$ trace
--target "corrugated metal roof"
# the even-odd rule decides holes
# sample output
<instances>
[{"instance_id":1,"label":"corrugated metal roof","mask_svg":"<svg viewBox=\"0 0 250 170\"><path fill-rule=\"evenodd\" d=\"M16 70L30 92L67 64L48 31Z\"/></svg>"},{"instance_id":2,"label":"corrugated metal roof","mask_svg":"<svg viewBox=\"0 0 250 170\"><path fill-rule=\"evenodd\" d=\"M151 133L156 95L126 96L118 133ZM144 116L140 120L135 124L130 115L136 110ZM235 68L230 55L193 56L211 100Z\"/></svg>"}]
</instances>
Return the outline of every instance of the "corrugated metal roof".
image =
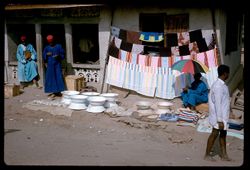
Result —
<instances>
[{"instance_id":1,"label":"corrugated metal roof","mask_svg":"<svg viewBox=\"0 0 250 170\"><path fill-rule=\"evenodd\" d=\"M15 5L10 4L12 5L7 5L5 6L5 10L17 10L34 9L40 9L47 8L45 9L58 8L64 8L79 7L96 6L103 6L103 4L24 4L26 5L22 4L13 4Z\"/></svg>"}]
</instances>

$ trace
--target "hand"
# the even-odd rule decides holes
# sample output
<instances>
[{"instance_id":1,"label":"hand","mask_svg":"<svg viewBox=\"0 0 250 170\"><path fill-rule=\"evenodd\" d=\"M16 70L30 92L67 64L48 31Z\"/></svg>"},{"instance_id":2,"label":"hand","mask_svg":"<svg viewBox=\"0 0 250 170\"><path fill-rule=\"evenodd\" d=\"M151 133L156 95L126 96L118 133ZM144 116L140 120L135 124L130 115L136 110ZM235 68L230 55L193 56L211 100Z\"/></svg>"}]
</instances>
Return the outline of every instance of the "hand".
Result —
<instances>
[{"instance_id":1,"label":"hand","mask_svg":"<svg viewBox=\"0 0 250 170\"><path fill-rule=\"evenodd\" d=\"M44 63L45 68L47 68L47 63Z\"/></svg>"},{"instance_id":2,"label":"hand","mask_svg":"<svg viewBox=\"0 0 250 170\"><path fill-rule=\"evenodd\" d=\"M47 52L46 55L52 55L52 53L51 52Z\"/></svg>"},{"instance_id":3,"label":"hand","mask_svg":"<svg viewBox=\"0 0 250 170\"><path fill-rule=\"evenodd\" d=\"M220 130L224 130L224 123L222 122L218 122L219 128Z\"/></svg>"},{"instance_id":4,"label":"hand","mask_svg":"<svg viewBox=\"0 0 250 170\"><path fill-rule=\"evenodd\" d=\"M187 92L188 90L188 88L186 86L184 89L183 87L183 92Z\"/></svg>"}]
</instances>

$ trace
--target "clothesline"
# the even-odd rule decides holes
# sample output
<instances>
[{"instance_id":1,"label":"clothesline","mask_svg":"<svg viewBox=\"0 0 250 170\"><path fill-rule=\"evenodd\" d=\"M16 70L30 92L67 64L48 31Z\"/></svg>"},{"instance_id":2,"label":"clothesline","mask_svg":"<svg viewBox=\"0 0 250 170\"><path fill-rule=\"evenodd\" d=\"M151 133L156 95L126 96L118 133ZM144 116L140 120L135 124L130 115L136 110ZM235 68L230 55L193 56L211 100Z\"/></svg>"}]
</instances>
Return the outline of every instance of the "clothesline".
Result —
<instances>
[{"instance_id":1,"label":"clothesline","mask_svg":"<svg viewBox=\"0 0 250 170\"><path fill-rule=\"evenodd\" d=\"M121 29L117 27L111 26L111 35L119 38L127 42L138 44L142 44L143 39L144 40L148 42L159 42L163 40L165 37L166 41L166 45L170 47L173 46L179 46L186 45L192 42L203 41L204 38L207 44L209 44L212 40L210 39L215 37L211 36L215 33L211 30L204 30L198 29L190 31L185 32L167 33L147 32L139 32Z\"/></svg>"}]
</instances>

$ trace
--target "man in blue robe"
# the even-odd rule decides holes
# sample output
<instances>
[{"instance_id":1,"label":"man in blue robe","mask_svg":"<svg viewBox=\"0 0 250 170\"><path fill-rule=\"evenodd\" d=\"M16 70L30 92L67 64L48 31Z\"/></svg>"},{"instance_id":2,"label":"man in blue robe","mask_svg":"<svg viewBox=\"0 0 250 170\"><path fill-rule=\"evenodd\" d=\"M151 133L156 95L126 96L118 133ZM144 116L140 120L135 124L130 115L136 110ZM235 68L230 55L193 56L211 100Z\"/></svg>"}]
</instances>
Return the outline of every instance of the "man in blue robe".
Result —
<instances>
[{"instance_id":1,"label":"man in blue robe","mask_svg":"<svg viewBox=\"0 0 250 170\"><path fill-rule=\"evenodd\" d=\"M202 76L201 73L197 73L195 74L194 75L194 79L195 79L193 83L192 83L190 88L184 88L182 93L181 94L181 99L182 97L184 107L188 107L192 110L195 110L195 106L201 103L207 103L208 101L208 89L206 85L201 79Z\"/></svg>"},{"instance_id":2,"label":"man in blue robe","mask_svg":"<svg viewBox=\"0 0 250 170\"><path fill-rule=\"evenodd\" d=\"M32 45L32 44L26 42L26 38L27 39L25 35L22 35L21 38L21 42L18 46L17 49L16 56L18 63L18 79L22 88L24 88L25 85L31 82L33 82L33 86L38 87L39 87L38 82L37 82L39 78L38 70L36 62L37 60L37 54L35 50Z\"/></svg>"},{"instance_id":3,"label":"man in blue robe","mask_svg":"<svg viewBox=\"0 0 250 170\"><path fill-rule=\"evenodd\" d=\"M66 89L65 88L62 71L61 61L64 59L65 55L64 49L62 48L61 44L56 44L54 43L54 39L52 35L48 35L47 38L48 45L44 48L43 55L43 59L45 64L46 70L45 83L45 87L44 89L45 93L51 93L53 94L48 94L52 96L52 98L53 98L57 96L61 96L61 91L63 91Z\"/></svg>"}]
</instances>

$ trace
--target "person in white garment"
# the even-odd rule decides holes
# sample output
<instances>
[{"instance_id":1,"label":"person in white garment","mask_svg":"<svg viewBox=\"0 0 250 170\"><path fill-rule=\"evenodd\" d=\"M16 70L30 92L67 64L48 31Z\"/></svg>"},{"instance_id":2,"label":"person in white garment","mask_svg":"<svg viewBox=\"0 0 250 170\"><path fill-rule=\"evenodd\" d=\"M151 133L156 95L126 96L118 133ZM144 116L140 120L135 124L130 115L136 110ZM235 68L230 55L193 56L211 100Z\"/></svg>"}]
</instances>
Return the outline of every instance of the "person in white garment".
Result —
<instances>
[{"instance_id":1,"label":"person in white garment","mask_svg":"<svg viewBox=\"0 0 250 170\"><path fill-rule=\"evenodd\" d=\"M204 159L206 160L215 161L215 160L211 155L210 153L216 139L219 134L219 140L221 153L220 156L222 160L229 161L231 160L228 156L226 149L226 144L227 126L228 128L227 123L229 118L230 106L230 100L229 91L227 85L225 84L225 80L227 80L229 76L230 68L226 65L220 65L218 68L218 79L215 81L211 87L209 95L209 122L213 128L207 142L207 146L205 155Z\"/></svg>"}]
</instances>

